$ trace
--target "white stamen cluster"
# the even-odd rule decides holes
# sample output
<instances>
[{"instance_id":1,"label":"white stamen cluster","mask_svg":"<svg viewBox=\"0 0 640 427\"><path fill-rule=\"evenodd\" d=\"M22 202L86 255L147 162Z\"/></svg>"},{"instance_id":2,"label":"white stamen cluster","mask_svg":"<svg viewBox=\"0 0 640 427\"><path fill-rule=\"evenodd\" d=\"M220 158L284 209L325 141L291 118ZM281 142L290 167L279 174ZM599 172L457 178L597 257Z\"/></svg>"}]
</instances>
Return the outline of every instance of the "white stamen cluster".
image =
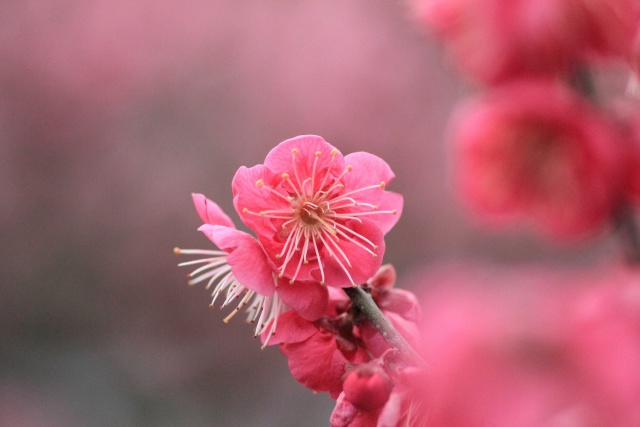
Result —
<instances>
[{"instance_id":1,"label":"white stamen cluster","mask_svg":"<svg viewBox=\"0 0 640 427\"><path fill-rule=\"evenodd\" d=\"M325 273L320 253L322 247L332 257L355 287L355 284L349 271L353 266L339 243L343 240L351 242L375 258L378 246L362 235L345 225L348 220L355 220L361 223L360 217L377 214L396 214L395 210L380 211L376 205L357 199L358 193L374 189L385 189L385 181L346 192L341 179L354 168L349 164L337 177L332 175L332 168L328 167L321 180L316 179L318 161L324 153L316 151L311 176L301 179L296 166L296 157L300 152L295 147L292 151L293 178L290 173L283 173L281 182L273 188L269 186L260 178L255 185L287 201L290 207L286 209L265 210L258 212L253 212L245 208L243 212L284 221L281 226L281 235L287 236L281 251L275 258L283 260L277 270L279 277L283 277L286 269L296 253L300 253L295 272L290 277L290 283L296 281L302 265L313 261L317 262L321 276L321 283L325 284ZM331 163L335 160L338 151L334 148L331 152ZM371 209L363 211L353 211L355 207Z\"/></svg>"},{"instance_id":2,"label":"white stamen cluster","mask_svg":"<svg viewBox=\"0 0 640 427\"><path fill-rule=\"evenodd\" d=\"M227 252L215 250L184 249L174 248L176 254L203 255L207 257L180 263L179 266L202 265L187 275L189 285L194 285L207 280L206 290L213 287L211 306L212 308L219 296L224 293L224 300L219 308L224 308L239 299L238 305L224 320L225 324L239 311L245 307L248 314L247 322L256 323L255 336L261 335L269 327L269 336L275 334L278 315L284 311L286 307L275 293L270 296L265 296L247 288L238 281L232 271L227 261ZM263 346L268 344L268 337Z\"/></svg>"}]
</instances>

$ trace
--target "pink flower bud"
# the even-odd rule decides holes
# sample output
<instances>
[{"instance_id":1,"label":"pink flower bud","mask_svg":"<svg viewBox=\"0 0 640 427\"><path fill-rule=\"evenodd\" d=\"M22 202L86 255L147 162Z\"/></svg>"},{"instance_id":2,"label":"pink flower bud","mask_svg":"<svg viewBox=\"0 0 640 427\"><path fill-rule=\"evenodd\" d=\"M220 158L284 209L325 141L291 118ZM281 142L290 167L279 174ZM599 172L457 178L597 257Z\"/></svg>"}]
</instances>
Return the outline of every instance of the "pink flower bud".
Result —
<instances>
[{"instance_id":1,"label":"pink flower bud","mask_svg":"<svg viewBox=\"0 0 640 427\"><path fill-rule=\"evenodd\" d=\"M343 389L347 400L360 410L369 411L379 408L385 404L391 392L392 388L391 379L377 363L370 363L357 366L354 370L347 374L343 384Z\"/></svg>"}]
</instances>

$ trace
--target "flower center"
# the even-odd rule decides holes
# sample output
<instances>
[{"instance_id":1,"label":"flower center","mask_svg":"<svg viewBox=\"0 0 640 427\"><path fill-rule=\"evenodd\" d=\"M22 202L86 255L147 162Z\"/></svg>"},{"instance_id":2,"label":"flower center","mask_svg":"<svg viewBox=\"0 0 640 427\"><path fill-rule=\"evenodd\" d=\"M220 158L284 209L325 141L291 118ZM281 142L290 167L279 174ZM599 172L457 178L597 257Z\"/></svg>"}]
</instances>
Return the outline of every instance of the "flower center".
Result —
<instances>
[{"instance_id":1,"label":"flower center","mask_svg":"<svg viewBox=\"0 0 640 427\"><path fill-rule=\"evenodd\" d=\"M268 218L278 221L279 235L284 240L281 251L274 256L281 263L277 269L278 277L283 277L288 266L295 271L285 273L292 283L296 280L303 266L312 262L317 263L323 285L326 278L321 253L337 264L355 287L349 271L353 267L343 247L346 242L355 245L372 256L377 257L378 246L347 224L351 221L362 223L362 216L382 214L396 214L396 210L378 210L378 206L359 198L366 198L366 191L385 190L385 182L365 186L345 191L343 177L353 169L350 164L338 174L329 166L322 172L318 166L318 161L323 154L319 151L315 153L309 176L300 176L297 158L301 150L292 149L292 173L286 172L281 175L282 181L273 187L265 183L263 179L256 180L256 186L286 201L289 206L285 209L264 210L259 212L253 212L244 207L243 212ZM333 149L330 162L334 160L339 151Z\"/></svg>"},{"instance_id":2,"label":"flower center","mask_svg":"<svg viewBox=\"0 0 640 427\"><path fill-rule=\"evenodd\" d=\"M324 210L319 206L309 201L305 201L297 210L300 220L305 224L312 227L316 226L321 223L322 218L324 215Z\"/></svg>"}]
</instances>

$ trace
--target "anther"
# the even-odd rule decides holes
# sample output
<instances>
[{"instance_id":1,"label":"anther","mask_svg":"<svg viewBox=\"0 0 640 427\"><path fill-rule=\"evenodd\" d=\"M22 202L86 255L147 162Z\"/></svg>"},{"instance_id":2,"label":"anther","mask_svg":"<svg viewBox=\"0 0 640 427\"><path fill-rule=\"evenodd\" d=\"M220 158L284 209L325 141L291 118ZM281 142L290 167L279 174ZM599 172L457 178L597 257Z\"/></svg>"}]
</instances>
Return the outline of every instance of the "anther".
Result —
<instances>
[{"instance_id":1,"label":"anther","mask_svg":"<svg viewBox=\"0 0 640 427\"><path fill-rule=\"evenodd\" d=\"M292 154L295 155L296 155L300 152L299 151L297 148L293 148L292 150Z\"/></svg>"},{"instance_id":2,"label":"anther","mask_svg":"<svg viewBox=\"0 0 640 427\"><path fill-rule=\"evenodd\" d=\"M284 180L288 180L290 177L290 175L289 174L285 172L286 173L284 173L281 175Z\"/></svg>"},{"instance_id":3,"label":"anther","mask_svg":"<svg viewBox=\"0 0 640 427\"><path fill-rule=\"evenodd\" d=\"M261 187L264 185L264 181L262 179L258 179L255 184L256 186L260 188Z\"/></svg>"},{"instance_id":4,"label":"anther","mask_svg":"<svg viewBox=\"0 0 640 427\"><path fill-rule=\"evenodd\" d=\"M398 210L393 209L395 210L392 210L392 214L395 215L396 215L397 211Z\"/></svg>"},{"instance_id":5,"label":"anther","mask_svg":"<svg viewBox=\"0 0 640 427\"><path fill-rule=\"evenodd\" d=\"M316 151L315 154L316 157L320 157L322 154L322 152L320 151Z\"/></svg>"},{"instance_id":6,"label":"anther","mask_svg":"<svg viewBox=\"0 0 640 427\"><path fill-rule=\"evenodd\" d=\"M245 207L245 209L244 207L242 211L244 212L242 213L247 213L248 211L249 210Z\"/></svg>"},{"instance_id":7,"label":"anther","mask_svg":"<svg viewBox=\"0 0 640 427\"><path fill-rule=\"evenodd\" d=\"M338 154L338 150L335 148L333 148L330 153L332 153L330 154L334 157Z\"/></svg>"},{"instance_id":8,"label":"anther","mask_svg":"<svg viewBox=\"0 0 640 427\"><path fill-rule=\"evenodd\" d=\"M347 165L346 169L348 170L346 171L350 171L349 172L353 170L353 166L349 164L350 165Z\"/></svg>"},{"instance_id":9,"label":"anther","mask_svg":"<svg viewBox=\"0 0 640 427\"><path fill-rule=\"evenodd\" d=\"M173 250L174 254L180 254L181 252L180 248L176 247L175 246Z\"/></svg>"},{"instance_id":10,"label":"anther","mask_svg":"<svg viewBox=\"0 0 640 427\"><path fill-rule=\"evenodd\" d=\"M384 182L383 180L380 184L380 188L384 189L386 186L385 180Z\"/></svg>"}]
</instances>

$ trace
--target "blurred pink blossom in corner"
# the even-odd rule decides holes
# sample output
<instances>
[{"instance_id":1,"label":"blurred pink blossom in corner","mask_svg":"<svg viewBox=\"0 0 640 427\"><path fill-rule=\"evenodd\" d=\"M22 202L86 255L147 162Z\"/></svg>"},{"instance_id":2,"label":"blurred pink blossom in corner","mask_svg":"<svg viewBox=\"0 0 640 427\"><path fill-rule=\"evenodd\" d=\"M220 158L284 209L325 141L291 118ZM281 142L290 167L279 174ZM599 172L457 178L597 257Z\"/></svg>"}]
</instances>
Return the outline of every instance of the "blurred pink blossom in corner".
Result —
<instances>
[{"instance_id":1,"label":"blurred pink blossom in corner","mask_svg":"<svg viewBox=\"0 0 640 427\"><path fill-rule=\"evenodd\" d=\"M507 269L459 265L424 274L421 282L427 290L423 298L423 350L432 374L427 390L430 424L437 427L476 426L636 426L640 421L640 333L640 276L638 271L616 266L590 271L549 271L539 267L511 267Z\"/></svg>"}]
</instances>

